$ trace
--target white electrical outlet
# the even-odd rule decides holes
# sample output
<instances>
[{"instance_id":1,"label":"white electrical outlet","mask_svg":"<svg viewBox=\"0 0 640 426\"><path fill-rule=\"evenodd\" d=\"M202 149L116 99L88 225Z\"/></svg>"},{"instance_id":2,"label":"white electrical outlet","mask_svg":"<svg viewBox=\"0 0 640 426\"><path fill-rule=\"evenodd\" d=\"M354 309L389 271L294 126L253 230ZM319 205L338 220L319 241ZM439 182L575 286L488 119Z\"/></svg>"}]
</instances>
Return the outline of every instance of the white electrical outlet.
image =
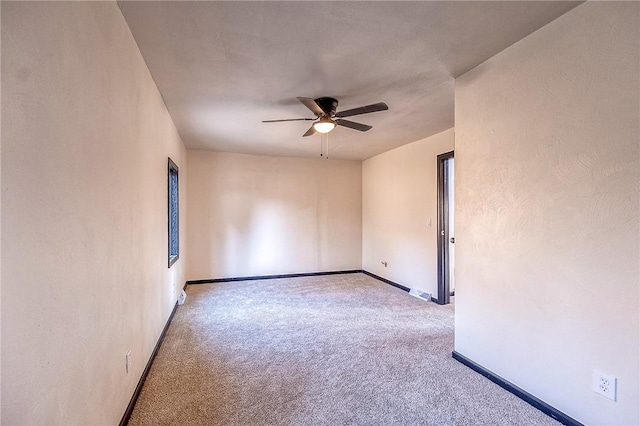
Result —
<instances>
[{"instance_id":1,"label":"white electrical outlet","mask_svg":"<svg viewBox=\"0 0 640 426\"><path fill-rule=\"evenodd\" d=\"M130 369L131 361L131 349L129 349L125 355L125 368L126 374L128 374Z\"/></svg>"},{"instance_id":2,"label":"white electrical outlet","mask_svg":"<svg viewBox=\"0 0 640 426\"><path fill-rule=\"evenodd\" d=\"M603 373L599 371L594 371L593 376L593 390L597 393L614 401L616 401L617 397L617 378Z\"/></svg>"}]
</instances>

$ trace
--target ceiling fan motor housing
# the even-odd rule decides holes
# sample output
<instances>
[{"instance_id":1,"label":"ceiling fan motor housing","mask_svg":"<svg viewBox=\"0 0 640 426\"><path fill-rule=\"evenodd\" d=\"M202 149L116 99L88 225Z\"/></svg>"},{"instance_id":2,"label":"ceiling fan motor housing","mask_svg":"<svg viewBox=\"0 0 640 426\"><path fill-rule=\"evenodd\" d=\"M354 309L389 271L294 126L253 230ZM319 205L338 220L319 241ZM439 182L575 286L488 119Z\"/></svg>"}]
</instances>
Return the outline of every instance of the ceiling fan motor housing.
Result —
<instances>
[{"instance_id":1,"label":"ceiling fan motor housing","mask_svg":"<svg viewBox=\"0 0 640 426\"><path fill-rule=\"evenodd\" d=\"M338 104L338 100L334 98L328 97L321 97L314 100L318 105L325 113L327 116L331 117L335 115Z\"/></svg>"}]
</instances>

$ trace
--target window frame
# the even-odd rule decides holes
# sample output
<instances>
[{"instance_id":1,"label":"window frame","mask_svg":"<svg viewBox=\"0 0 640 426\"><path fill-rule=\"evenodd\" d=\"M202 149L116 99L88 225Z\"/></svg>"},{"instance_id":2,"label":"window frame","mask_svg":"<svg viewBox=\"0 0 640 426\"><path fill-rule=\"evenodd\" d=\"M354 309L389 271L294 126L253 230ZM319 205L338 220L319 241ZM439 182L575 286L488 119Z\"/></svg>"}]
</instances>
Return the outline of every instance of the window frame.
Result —
<instances>
[{"instance_id":1,"label":"window frame","mask_svg":"<svg viewBox=\"0 0 640 426\"><path fill-rule=\"evenodd\" d=\"M168 269L179 259L179 169L169 156L168 158L167 179L167 200L168 244ZM172 243L174 232L175 234L175 248ZM175 221L171 220L175 210ZM172 184L175 175L175 185ZM175 203L173 198L175 188Z\"/></svg>"}]
</instances>

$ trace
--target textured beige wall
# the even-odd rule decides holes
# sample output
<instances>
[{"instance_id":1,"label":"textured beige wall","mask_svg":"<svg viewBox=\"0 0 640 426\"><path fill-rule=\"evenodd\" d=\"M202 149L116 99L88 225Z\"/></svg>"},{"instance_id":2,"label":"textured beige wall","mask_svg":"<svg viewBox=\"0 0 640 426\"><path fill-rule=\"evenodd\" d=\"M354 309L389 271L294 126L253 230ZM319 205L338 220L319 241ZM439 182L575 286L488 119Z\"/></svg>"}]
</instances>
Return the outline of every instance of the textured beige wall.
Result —
<instances>
[{"instance_id":1,"label":"textured beige wall","mask_svg":"<svg viewBox=\"0 0 640 426\"><path fill-rule=\"evenodd\" d=\"M189 280L214 278L361 269L362 219L361 162L260 156L199 151L189 151L189 186L188 246L189 256L187 270Z\"/></svg>"},{"instance_id":2,"label":"textured beige wall","mask_svg":"<svg viewBox=\"0 0 640 426\"><path fill-rule=\"evenodd\" d=\"M437 155L454 150L454 130L450 129L441 133L387 152L366 160L363 165L363 269L408 287L421 289L437 296ZM382 260L387 262L387 267L381 264ZM430 220L432 227L428 226Z\"/></svg>"},{"instance_id":3,"label":"textured beige wall","mask_svg":"<svg viewBox=\"0 0 640 426\"><path fill-rule=\"evenodd\" d=\"M2 424L118 424L184 282L183 265L185 260L186 152L140 54L115 2L2 2L2 313ZM167 155L176 161L182 174L181 213L181 260L167 270ZM124 362L126 350L132 349L132 371L126 376Z\"/></svg>"},{"instance_id":4,"label":"textured beige wall","mask_svg":"<svg viewBox=\"0 0 640 426\"><path fill-rule=\"evenodd\" d=\"M457 351L587 425L635 425L640 424L639 203L640 160L639 155L639 100L640 4L636 2L587 2L456 80L456 347ZM619 401L611 401L592 392L592 373L595 368L618 378Z\"/></svg>"}]
</instances>

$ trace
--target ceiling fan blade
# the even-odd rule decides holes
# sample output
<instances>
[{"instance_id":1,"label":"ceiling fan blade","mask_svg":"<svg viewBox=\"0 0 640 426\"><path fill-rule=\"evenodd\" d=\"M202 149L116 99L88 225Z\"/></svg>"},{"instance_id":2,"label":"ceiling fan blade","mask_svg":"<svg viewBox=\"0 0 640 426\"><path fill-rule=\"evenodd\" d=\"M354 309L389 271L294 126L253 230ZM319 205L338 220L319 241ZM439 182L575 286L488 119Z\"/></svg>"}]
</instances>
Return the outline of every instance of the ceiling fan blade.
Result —
<instances>
[{"instance_id":1,"label":"ceiling fan blade","mask_svg":"<svg viewBox=\"0 0 640 426\"><path fill-rule=\"evenodd\" d=\"M342 117L346 117L363 114L371 113L381 111L388 110L388 106L385 103L381 102L380 103L364 106L352 109L339 112L335 114L335 117L341 118Z\"/></svg>"},{"instance_id":2,"label":"ceiling fan blade","mask_svg":"<svg viewBox=\"0 0 640 426\"><path fill-rule=\"evenodd\" d=\"M316 133L315 128L314 130L313 124L309 129L303 136L304 137L310 136Z\"/></svg>"},{"instance_id":3,"label":"ceiling fan blade","mask_svg":"<svg viewBox=\"0 0 640 426\"><path fill-rule=\"evenodd\" d=\"M325 113L320 106L316 103L314 99L303 97L297 97L298 100L302 103L317 116L320 116L325 114Z\"/></svg>"},{"instance_id":4,"label":"ceiling fan blade","mask_svg":"<svg viewBox=\"0 0 640 426\"><path fill-rule=\"evenodd\" d=\"M335 120L335 121L337 125L346 127L364 132L369 130L373 127L368 125L367 125L347 120L339 119Z\"/></svg>"},{"instance_id":5,"label":"ceiling fan blade","mask_svg":"<svg viewBox=\"0 0 640 426\"><path fill-rule=\"evenodd\" d=\"M268 120L264 120L261 122L265 123L278 122L299 121L312 121L316 119L312 118L296 118L294 119L286 119Z\"/></svg>"}]
</instances>

